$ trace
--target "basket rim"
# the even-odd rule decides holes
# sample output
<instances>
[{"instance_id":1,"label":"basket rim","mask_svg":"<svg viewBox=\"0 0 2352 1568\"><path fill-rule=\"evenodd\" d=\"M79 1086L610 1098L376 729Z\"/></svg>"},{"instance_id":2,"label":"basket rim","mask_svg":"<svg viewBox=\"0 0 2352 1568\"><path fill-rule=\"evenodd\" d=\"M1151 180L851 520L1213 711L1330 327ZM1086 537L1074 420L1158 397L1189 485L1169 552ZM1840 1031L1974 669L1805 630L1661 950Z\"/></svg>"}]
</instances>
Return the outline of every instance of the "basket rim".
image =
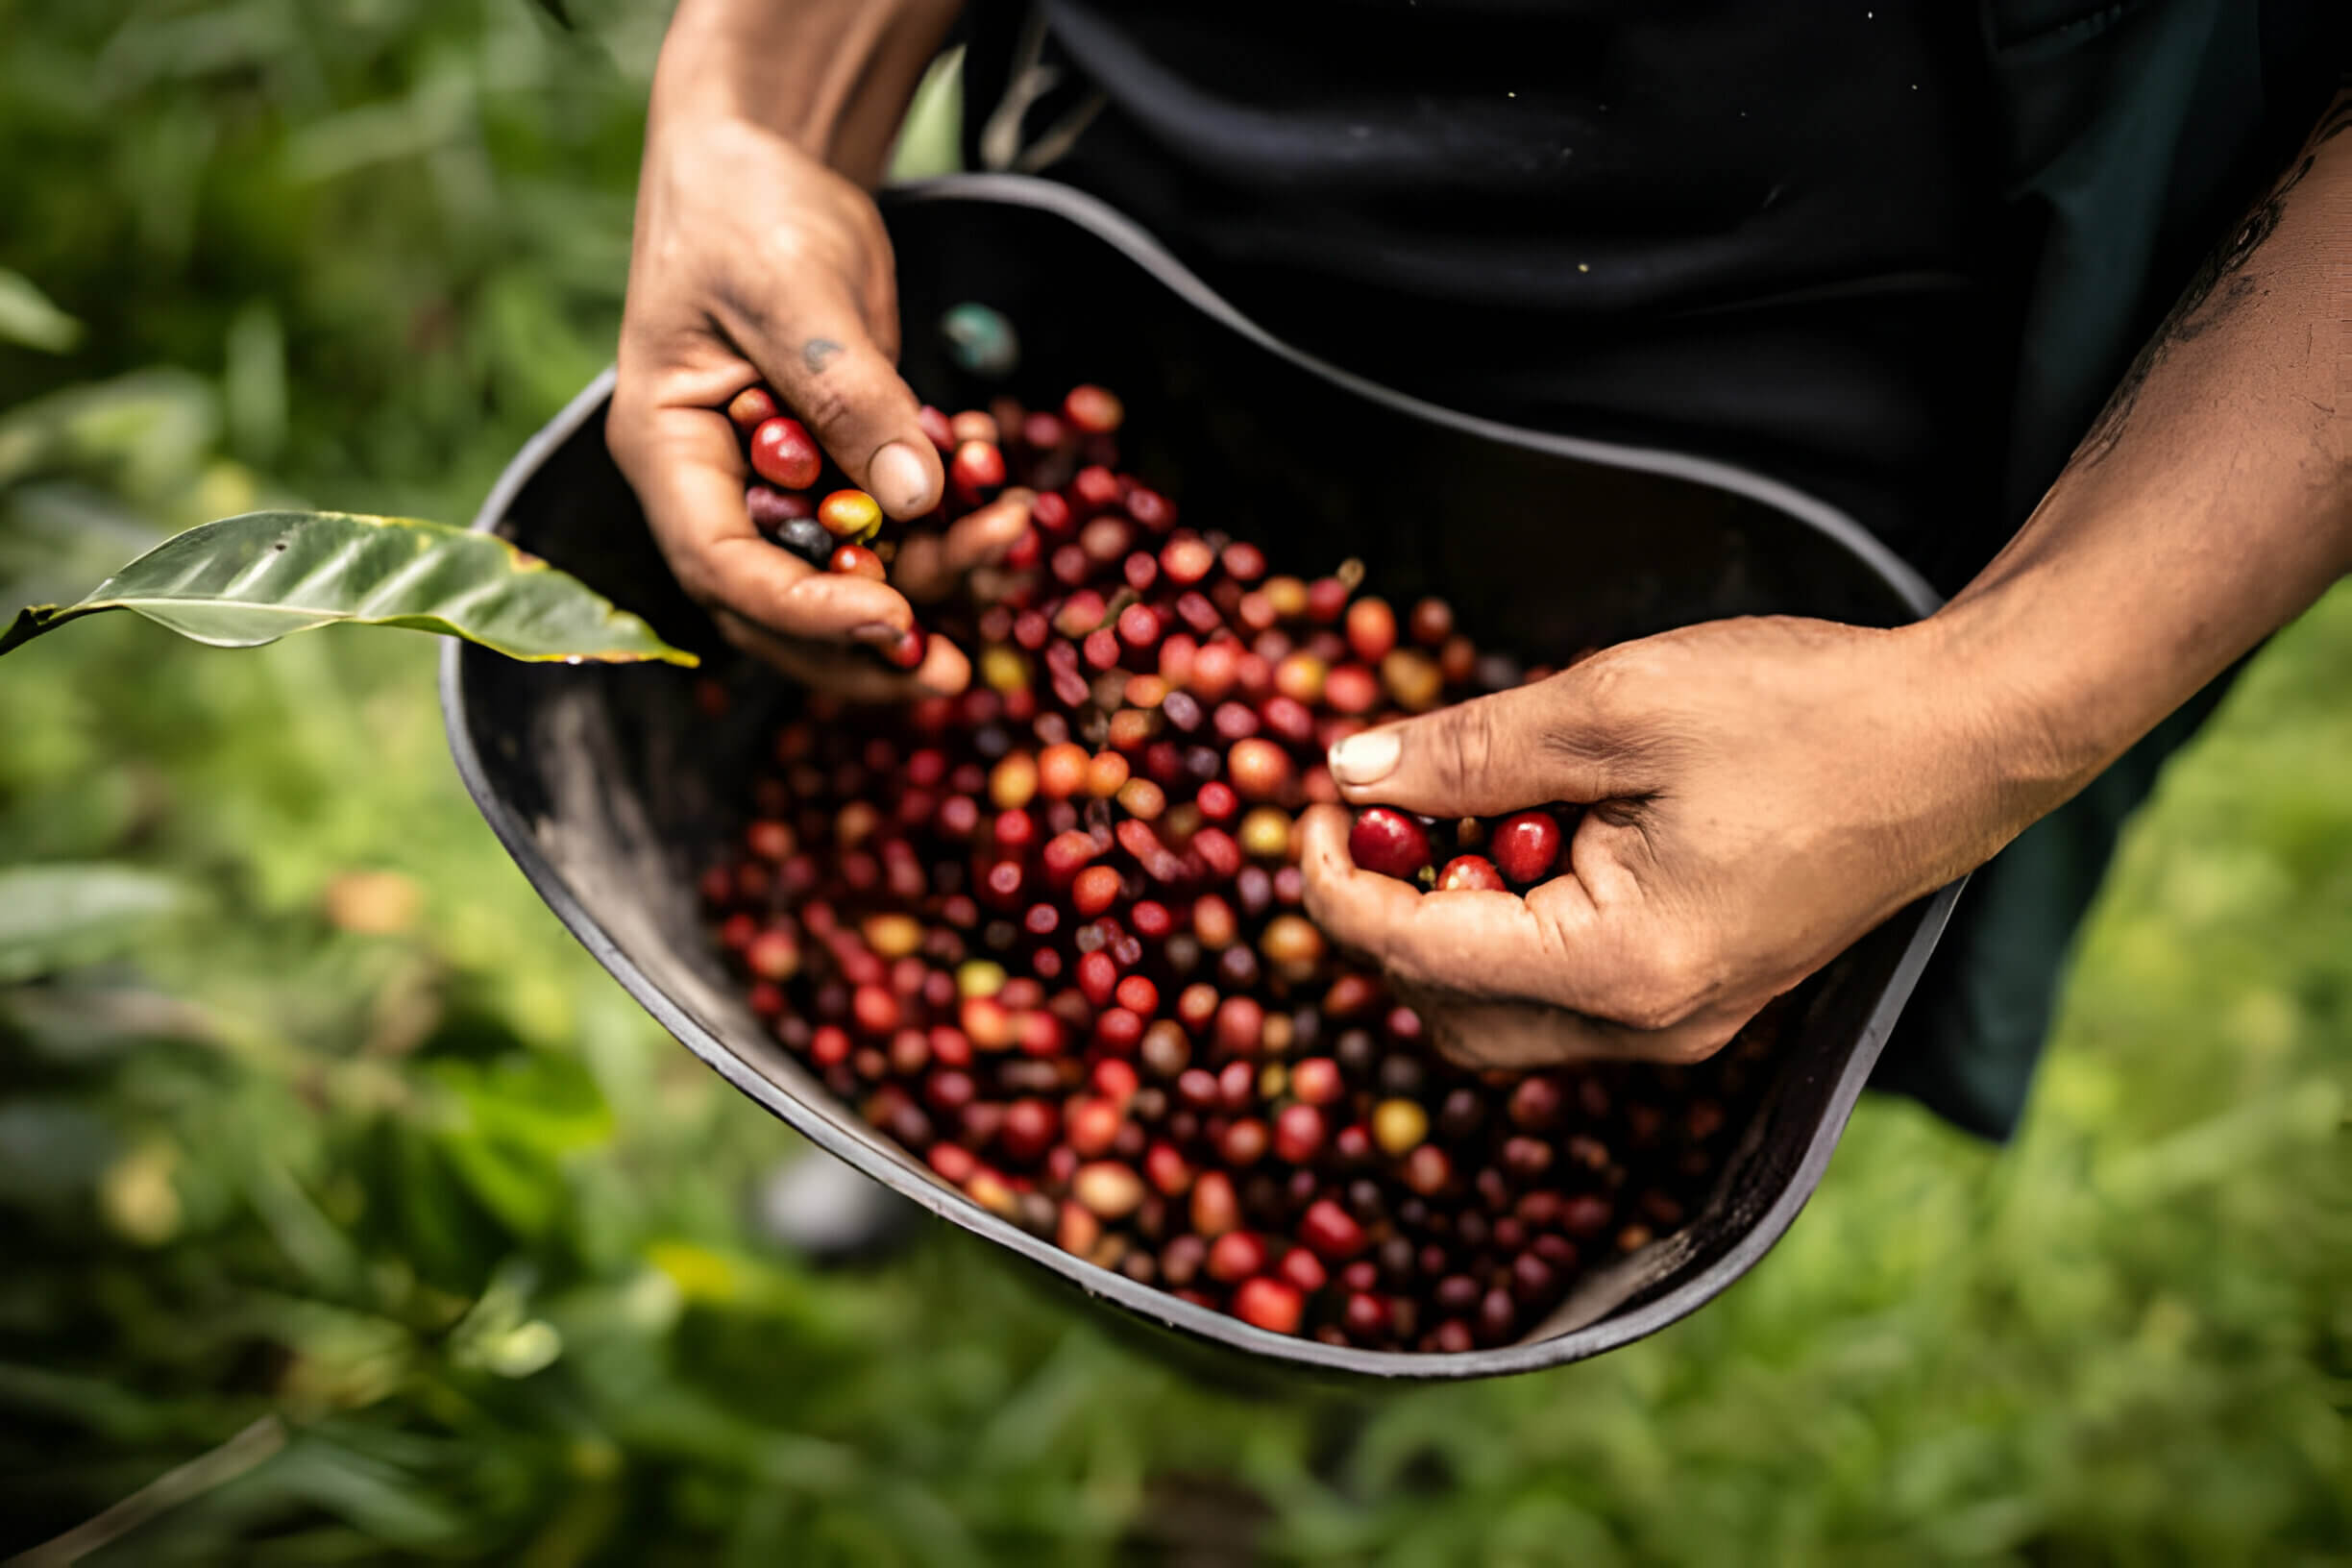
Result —
<instances>
[{"instance_id":1,"label":"basket rim","mask_svg":"<svg viewBox=\"0 0 2352 1568\"><path fill-rule=\"evenodd\" d=\"M1454 1354L1362 1350L1262 1330L1066 1253L925 1177L885 1150L879 1135L845 1134L796 1094L760 1072L674 1001L624 950L539 848L528 823L491 787L468 725L465 669L475 650L452 638L443 650L437 684L452 758L473 802L532 887L572 934L664 1029L734 1087L821 1149L916 1203L1150 1322L1192 1337L1315 1371L1391 1381L1460 1381L1539 1370L1582 1360L1647 1336L1700 1309L1746 1273L1780 1239L1821 1183L1854 1105L1967 881L1963 877L1921 900L1919 924L1845 1060L1821 1119L1778 1193L1713 1262L1636 1306L1547 1338ZM1600 465L1689 479L1753 499L1816 529L1867 565L1919 616L1930 614L1942 601L1921 575L1844 511L1783 481L1716 459L1528 429L1440 406L1382 386L1286 344L1236 309L1131 220L1086 193L1031 176L960 173L878 192L882 204L952 201L1001 203L1052 211L1110 243L1200 313L1345 391L1427 422L1496 441ZM526 442L490 490L471 527L495 532L523 488L608 403L616 373L608 367Z\"/></svg>"}]
</instances>

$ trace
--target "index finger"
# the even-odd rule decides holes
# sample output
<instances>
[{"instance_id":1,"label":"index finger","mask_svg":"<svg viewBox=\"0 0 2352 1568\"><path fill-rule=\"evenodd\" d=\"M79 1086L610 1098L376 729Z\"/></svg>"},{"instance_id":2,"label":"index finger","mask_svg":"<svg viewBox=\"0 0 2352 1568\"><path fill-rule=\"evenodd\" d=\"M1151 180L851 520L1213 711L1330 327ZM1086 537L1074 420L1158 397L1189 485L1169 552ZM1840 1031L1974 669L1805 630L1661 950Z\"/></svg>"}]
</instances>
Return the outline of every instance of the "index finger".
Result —
<instances>
[{"instance_id":1,"label":"index finger","mask_svg":"<svg viewBox=\"0 0 2352 1568\"><path fill-rule=\"evenodd\" d=\"M1516 894L1470 890L1425 894L1409 883L1355 867L1347 854L1348 814L1335 806L1314 807L1302 821L1301 859L1308 911L1331 938L1374 959L1404 983L1487 1000L1532 1000L1590 1012L1595 979L1612 943L1601 928L1590 899L1570 874L1546 887L1573 884L1548 898L1543 915Z\"/></svg>"},{"instance_id":2,"label":"index finger","mask_svg":"<svg viewBox=\"0 0 2352 1568\"><path fill-rule=\"evenodd\" d=\"M1519 1068L1595 1055L1689 1063L1724 1044L1760 1003L1726 997L1654 1027L1628 1021L1624 1003L1654 970L1641 945L1654 943L1649 922L1608 916L1571 873L1547 882L1526 900L1510 893L1464 890L1424 894L1406 882L1353 867L1346 853L1347 814L1322 805L1302 820L1301 858L1308 912L1333 940L1375 959L1426 1019L1446 1053L1481 1065Z\"/></svg>"},{"instance_id":3,"label":"index finger","mask_svg":"<svg viewBox=\"0 0 2352 1568\"><path fill-rule=\"evenodd\" d=\"M863 576L819 571L761 536L745 507L746 468L732 425L718 409L677 406L630 409L617 394L608 437L671 566L692 597L786 636L828 640L850 639L889 645L915 624L905 598L887 585Z\"/></svg>"}]
</instances>

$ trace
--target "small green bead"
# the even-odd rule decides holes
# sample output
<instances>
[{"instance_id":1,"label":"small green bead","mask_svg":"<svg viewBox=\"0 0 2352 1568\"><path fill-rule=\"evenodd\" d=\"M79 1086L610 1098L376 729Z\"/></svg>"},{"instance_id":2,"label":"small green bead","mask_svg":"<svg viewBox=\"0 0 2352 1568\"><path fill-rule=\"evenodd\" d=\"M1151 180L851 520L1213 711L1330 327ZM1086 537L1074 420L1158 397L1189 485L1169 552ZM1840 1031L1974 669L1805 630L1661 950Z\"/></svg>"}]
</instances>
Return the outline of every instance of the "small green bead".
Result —
<instances>
[{"instance_id":1,"label":"small green bead","mask_svg":"<svg viewBox=\"0 0 2352 1568\"><path fill-rule=\"evenodd\" d=\"M1013 373L1019 363L1019 343L1011 321L999 311L979 303L968 302L949 308L941 319L940 330L957 365L968 373L990 379L1000 379Z\"/></svg>"}]
</instances>

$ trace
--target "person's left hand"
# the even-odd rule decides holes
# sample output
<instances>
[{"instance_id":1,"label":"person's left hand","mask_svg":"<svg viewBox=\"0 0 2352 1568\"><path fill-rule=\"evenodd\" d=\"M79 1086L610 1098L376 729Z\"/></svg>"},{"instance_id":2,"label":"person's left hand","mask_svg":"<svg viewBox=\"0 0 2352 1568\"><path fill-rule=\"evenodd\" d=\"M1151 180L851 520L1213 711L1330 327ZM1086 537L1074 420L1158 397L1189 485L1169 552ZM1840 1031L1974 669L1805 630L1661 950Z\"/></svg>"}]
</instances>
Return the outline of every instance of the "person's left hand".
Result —
<instances>
[{"instance_id":1,"label":"person's left hand","mask_svg":"<svg viewBox=\"0 0 2352 1568\"><path fill-rule=\"evenodd\" d=\"M1307 909L1335 940L1378 960L1447 1054L1476 1066L1528 1068L1592 1055L1692 1062L1717 1050L1755 1013L1902 906L1973 868L2068 792L2043 782L2043 750L2015 707L1973 698L1932 622L1889 632L1788 617L1708 623L1609 649L1549 679L1345 739L1332 751L1332 771L1347 799L1445 818L1489 816L1556 802L1587 803L1555 877L1522 896L1505 892L1427 893L1350 864L1347 811L1320 806L1303 823Z\"/></svg>"}]
</instances>

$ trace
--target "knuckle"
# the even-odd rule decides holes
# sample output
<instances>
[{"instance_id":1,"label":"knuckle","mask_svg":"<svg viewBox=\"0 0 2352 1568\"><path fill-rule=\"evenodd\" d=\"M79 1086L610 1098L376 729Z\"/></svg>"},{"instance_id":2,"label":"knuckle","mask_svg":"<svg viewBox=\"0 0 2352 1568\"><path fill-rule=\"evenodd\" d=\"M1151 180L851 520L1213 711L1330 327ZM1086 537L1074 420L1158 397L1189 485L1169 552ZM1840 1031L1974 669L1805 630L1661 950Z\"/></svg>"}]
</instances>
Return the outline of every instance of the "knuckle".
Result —
<instances>
[{"instance_id":1,"label":"knuckle","mask_svg":"<svg viewBox=\"0 0 2352 1568\"><path fill-rule=\"evenodd\" d=\"M707 607L721 603L720 574L704 550L687 546L665 549L666 558L680 587L695 603Z\"/></svg>"},{"instance_id":2,"label":"knuckle","mask_svg":"<svg viewBox=\"0 0 2352 1568\"><path fill-rule=\"evenodd\" d=\"M1486 1068L1494 1066L1481 1047L1463 1031L1457 1026L1447 1023L1434 1026L1432 1032L1439 1055L1456 1066L1473 1069Z\"/></svg>"},{"instance_id":3,"label":"knuckle","mask_svg":"<svg viewBox=\"0 0 2352 1568\"><path fill-rule=\"evenodd\" d=\"M1633 978L1621 1007L1617 1010L1620 1021L1637 1030L1653 1033L1668 1030L1681 1022L1686 1015L1685 995L1677 976L1662 968L1652 968Z\"/></svg>"},{"instance_id":4,"label":"knuckle","mask_svg":"<svg viewBox=\"0 0 2352 1568\"><path fill-rule=\"evenodd\" d=\"M1665 667L1670 662L1666 650L1647 640L1608 649L1589 658L1555 678L1575 683L1580 703L1607 730L1636 724L1654 714L1659 682L1672 680Z\"/></svg>"},{"instance_id":5,"label":"knuckle","mask_svg":"<svg viewBox=\"0 0 2352 1568\"><path fill-rule=\"evenodd\" d=\"M1729 1039L1728 1035L1719 1035L1713 1030L1701 1031L1682 1031L1667 1040L1656 1054L1656 1060L1671 1066L1695 1066L1712 1057Z\"/></svg>"},{"instance_id":6,"label":"knuckle","mask_svg":"<svg viewBox=\"0 0 2352 1568\"><path fill-rule=\"evenodd\" d=\"M1459 798L1473 792L1485 777L1495 758L1498 739L1492 703L1475 700L1447 711L1441 722L1442 732L1436 759L1441 785L1450 794Z\"/></svg>"},{"instance_id":7,"label":"knuckle","mask_svg":"<svg viewBox=\"0 0 2352 1568\"><path fill-rule=\"evenodd\" d=\"M797 389L794 398L796 410L810 427L830 440L845 430L857 416L856 401L845 375L830 375L812 379Z\"/></svg>"},{"instance_id":8,"label":"knuckle","mask_svg":"<svg viewBox=\"0 0 2352 1568\"><path fill-rule=\"evenodd\" d=\"M1712 965L1706 959L1700 940L1685 936L1662 938L1645 960L1629 974L1621 1007L1615 1010L1619 1021L1645 1032L1656 1032L1678 1028L1700 1012L1712 991Z\"/></svg>"}]
</instances>

